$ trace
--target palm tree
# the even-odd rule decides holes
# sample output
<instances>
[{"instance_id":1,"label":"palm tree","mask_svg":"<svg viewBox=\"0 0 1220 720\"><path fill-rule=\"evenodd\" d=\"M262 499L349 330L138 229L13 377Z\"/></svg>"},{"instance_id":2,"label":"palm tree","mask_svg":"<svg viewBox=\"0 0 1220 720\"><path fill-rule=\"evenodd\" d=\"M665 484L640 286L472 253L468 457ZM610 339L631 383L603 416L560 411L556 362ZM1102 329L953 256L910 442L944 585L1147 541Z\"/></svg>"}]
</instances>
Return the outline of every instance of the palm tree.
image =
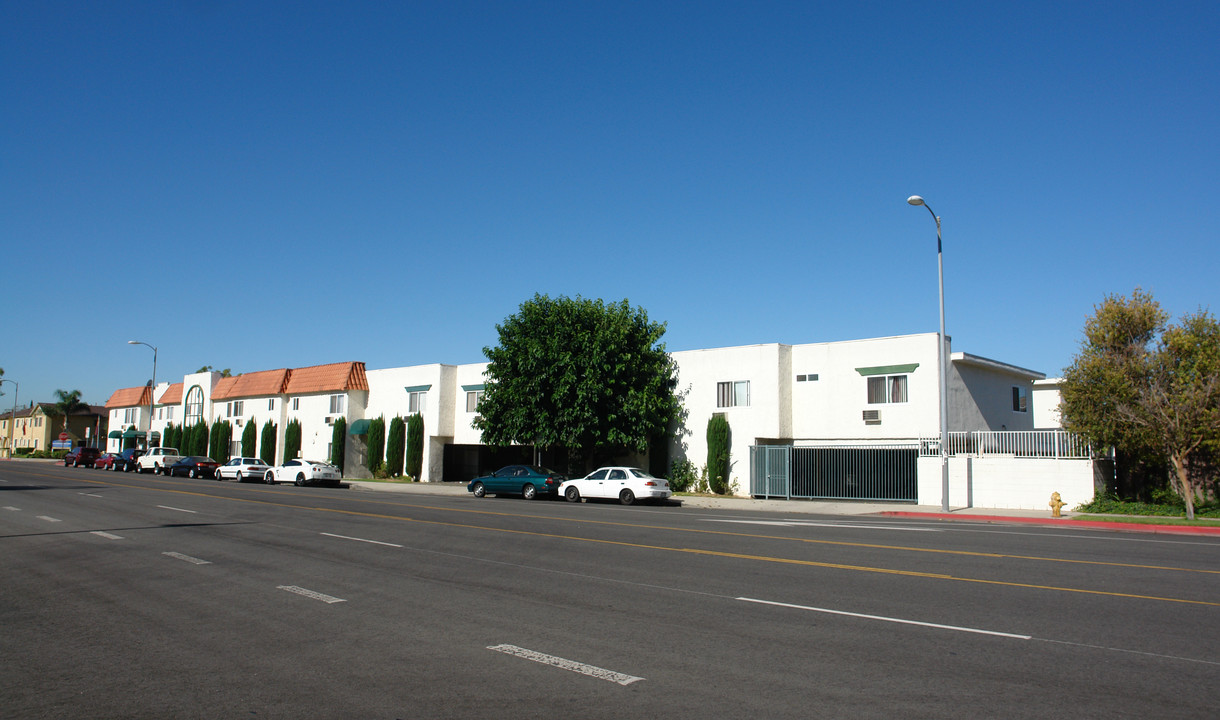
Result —
<instances>
[{"instance_id":1,"label":"palm tree","mask_svg":"<svg viewBox=\"0 0 1220 720\"><path fill-rule=\"evenodd\" d=\"M59 401L55 403L55 414L62 414L64 418L63 425L64 432L67 432L69 415L83 408L88 407L87 404L81 401L81 393L78 389L68 392L61 389L56 389L55 394Z\"/></svg>"}]
</instances>

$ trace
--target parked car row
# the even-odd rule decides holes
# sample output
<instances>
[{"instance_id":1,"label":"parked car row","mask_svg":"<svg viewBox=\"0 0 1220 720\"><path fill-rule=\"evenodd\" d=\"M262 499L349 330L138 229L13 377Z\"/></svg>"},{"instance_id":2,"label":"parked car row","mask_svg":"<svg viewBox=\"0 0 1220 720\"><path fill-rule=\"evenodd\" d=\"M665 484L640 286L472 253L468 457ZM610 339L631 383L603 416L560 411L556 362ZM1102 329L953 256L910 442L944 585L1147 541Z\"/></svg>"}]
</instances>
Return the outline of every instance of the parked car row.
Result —
<instances>
[{"instance_id":1,"label":"parked car row","mask_svg":"<svg viewBox=\"0 0 1220 720\"><path fill-rule=\"evenodd\" d=\"M510 465L485 476L472 479L466 488L476 497L483 497L488 494L499 495L520 495L529 501L539 497L563 497L571 502L579 502L585 499L616 499L626 506L642 500L661 501L669 499L672 494L667 481L638 468L624 467L602 467L582 478L571 479L546 468L524 465Z\"/></svg>"},{"instance_id":2,"label":"parked car row","mask_svg":"<svg viewBox=\"0 0 1220 720\"><path fill-rule=\"evenodd\" d=\"M294 459L277 466L270 466L260 458L242 457L233 458L222 465L205 456L178 457L174 462L154 469L157 474L195 478L213 478L221 481L231 479L241 482L258 482L270 484L290 482L296 485L321 485L340 486L341 472L329 462ZM76 448L63 458L65 467L86 467L114 471L130 471L138 469L137 459L144 454L144 450L125 450L120 453L102 453L96 448Z\"/></svg>"}]
</instances>

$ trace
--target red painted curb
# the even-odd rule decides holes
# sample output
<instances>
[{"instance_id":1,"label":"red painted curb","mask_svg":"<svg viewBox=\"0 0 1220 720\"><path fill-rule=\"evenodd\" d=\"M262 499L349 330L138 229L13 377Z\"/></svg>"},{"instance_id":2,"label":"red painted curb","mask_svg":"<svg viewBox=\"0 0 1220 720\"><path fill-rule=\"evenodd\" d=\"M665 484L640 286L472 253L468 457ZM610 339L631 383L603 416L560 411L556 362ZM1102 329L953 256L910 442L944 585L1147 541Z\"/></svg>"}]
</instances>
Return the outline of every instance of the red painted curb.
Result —
<instances>
[{"instance_id":1,"label":"red painted curb","mask_svg":"<svg viewBox=\"0 0 1220 720\"><path fill-rule=\"evenodd\" d=\"M1161 534L1220 536L1220 527L1196 526L1158 525L1101 521L1074 520L1067 518L1042 518L914 512L908 511L885 511L878 514L884 516L917 518L941 520L998 523L1033 524L1050 527L1064 527Z\"/></svg>"}]
</instances>

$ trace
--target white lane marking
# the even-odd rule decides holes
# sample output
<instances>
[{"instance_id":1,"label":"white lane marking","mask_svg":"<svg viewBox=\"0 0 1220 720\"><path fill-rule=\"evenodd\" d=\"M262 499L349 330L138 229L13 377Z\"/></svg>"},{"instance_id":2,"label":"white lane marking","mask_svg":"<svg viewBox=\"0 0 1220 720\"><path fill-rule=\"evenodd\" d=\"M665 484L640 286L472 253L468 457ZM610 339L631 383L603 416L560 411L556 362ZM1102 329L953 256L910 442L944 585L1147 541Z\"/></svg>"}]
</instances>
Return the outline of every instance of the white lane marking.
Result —
<instances>
[{"instance_id":1,"label":"white lane marking","mask_svg":"<svg viewBox=\"0 0 1220 720\"><path fill-rule=\"evenodd\" d=\"M897 530L925 532L939 532L940 528L924 528L895 525L887 525L883 526L873 525L856 524L849 522L822 522L791 520L751 520L729 519L705 519L705 521L714 522L759 525L799 527L824 527L862 529Z\"/></svg>"},{"instance_id":2,"label":"white lane marking","mask_svg":"<svg viewBox=\"0 0 1220 720\"><path fill-rule=\"evenodd\" d=\"M45 520L45 521L54 523L61 522L61 520L48 516L42 515L38 515L40 516L35 516L39 519Z\"/></svg>"},{"instance_id":3,"label":"white lane marking","mask_svg":"<svg viewBox=\"0 0 1220 720\"><path fill-rule=\"evenodd\" d=\"M361 542L400 548L404 547L402 545L379 541L354 537L325 533L319 533L324 536Z\"/></svg>"},{"instance_id":4,"label":"white lane marking","mask_svg":"<svg viewBox=\"0 0 1220 720\"><path fill-rule=\"evenodd\" d=\"M613 682L625 686L645 679L558 657L549 655L507 644L488 646L488 649L590 676L596 678Z\"/></svg>"},{"instance_id":5,"label":"white lane marking","mask_svg":"<svg viewBox=\"0 0 1220 720\"><path fill-rule=\"evenodd\" d=\"M122 536L117 535L103 531L92 531L92 533L101 537L114 540L123 539Z\"/></svg>"},{"instance_id":6,"label":"white lane marking","mask_svg":"<svg viewBox=\"0 0 1220 720\"><path fill-rule=\"evenodd\" d=\"M79 494L79 495L92 497L99 498L104 497L100 495L95 493L88 493L82 492L77 494Z\"/></svg>"},{"instance_id":7,"label":"white lane marking","mask_svg":"<svg viewBox=\"0 0 1220 720\"><path fill-rule=\"evenodd\" d=\"M958 626L947 625L897 618L864 614L771 601L742 597L738 597L737 600L754 603L809 611L829 614L919 626L956 631L1026 640L1030 640L1033 636L1008 633Z\"/></svg>"},{"instance_id":8,"label":"white lane marking","mask_svg":"<svg viewBox=\"0 0 1220 720\"><path fill-rule=\"evenodd\" d=\"M281 585L276 588L294 593L306 597L319 600L330 604L342 602L346 602L346 600L296 586L285 586Z\"/></svg>"},{"instance_id":9,"label":"white lane marking","mask_svg":"<svg viewBox=\"0 0 1220 720\"><path fill-rule=\"evenodd\" d=\"M162 554L168 557L178 559L198 565L212 564L211 562L176 552L163 552Z\"/></svg>"},{"instance_id":10,"label":"white lane marking","mask_svg":"<svg viewBox=\"0 0 1220 720\"><path fill-rule=\"evenodd\" d=\"M20 508L19 508L12 506L4 506L3 509L7 511L11 511L20 512Z\"/></svg>"},{"instance_id":11,"label":"white lane marking","mask_svg":"<svg viewBox=\"0 0 1220 720\"><path fill-rule=\"evenodd\" d=\"M193 514L197 514L197 511L196 511L169 506L159 505L157 507L164 509Z\"/></svg>"}]
</instances>

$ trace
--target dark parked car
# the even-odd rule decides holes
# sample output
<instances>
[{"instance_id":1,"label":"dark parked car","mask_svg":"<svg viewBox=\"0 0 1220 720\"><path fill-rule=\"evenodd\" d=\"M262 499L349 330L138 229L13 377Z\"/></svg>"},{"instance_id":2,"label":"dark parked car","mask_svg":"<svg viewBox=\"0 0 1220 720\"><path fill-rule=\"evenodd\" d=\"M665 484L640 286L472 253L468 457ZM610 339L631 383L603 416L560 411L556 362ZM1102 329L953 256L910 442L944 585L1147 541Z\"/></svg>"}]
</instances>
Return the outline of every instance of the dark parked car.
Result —
<instances>
[{"instance_id":1,"label":"dark parked car","mask_svg":"<svg viewBox=\"0 0 1220 720\"><path fill-rule=\"evenodd\" d=\"M487 494L514 494L521 495L528 500L532 500L541 495L556 497L560 485L567 479L564 475L542 467L522 465L511 465L500 469L487 476L475 478L468 485L468 490L476 497L483 497Z\"/></svg>"},{"instance_id":2,"label":"dark parked car","mask_svg":"<svg viewBox=\"0 0 1220 720\"><path fill-rule=\"evenodd\" d=\"M122 462L118 455L114 453L104 453L94 461L93 466L95 469L99 469L112 471L122 468Z\"/></svg>"},{"instance_id":3,"label":"dark parked car","mask_svg":"<svg viewBox=\"0 0 1220 720\"><path fill-rule=\"evenodd\" d=\"M94 463L102 453L99 448L85 447L79 447L71 450L64 458L64 463L65 467L77 467L81 466L92 467Z\"/></svg>"},{"instance_id":4,"label":"dark parked car","mask_svg":"<svg viewBox=\"0 0 1220 720\"><path fill-rule=\"evenodd\" d=\"M181 459L165 468L163 472L171 476L185 475L191 478L204 477L214 478L216 470L219 464L210 458L201 456L188 456Z\"/></svg>"},{"instance_id":5,"label":"dark parked car","mask_svg":"<svg viewBox=\"0 0 1220 720\"><path fill-rule=\"evenodd\" d=\"M116 462L115 469L129 472L136 469L136 460L146 452L141 449L127 449L119 453Z\"/></svg>"}]
</instances>

